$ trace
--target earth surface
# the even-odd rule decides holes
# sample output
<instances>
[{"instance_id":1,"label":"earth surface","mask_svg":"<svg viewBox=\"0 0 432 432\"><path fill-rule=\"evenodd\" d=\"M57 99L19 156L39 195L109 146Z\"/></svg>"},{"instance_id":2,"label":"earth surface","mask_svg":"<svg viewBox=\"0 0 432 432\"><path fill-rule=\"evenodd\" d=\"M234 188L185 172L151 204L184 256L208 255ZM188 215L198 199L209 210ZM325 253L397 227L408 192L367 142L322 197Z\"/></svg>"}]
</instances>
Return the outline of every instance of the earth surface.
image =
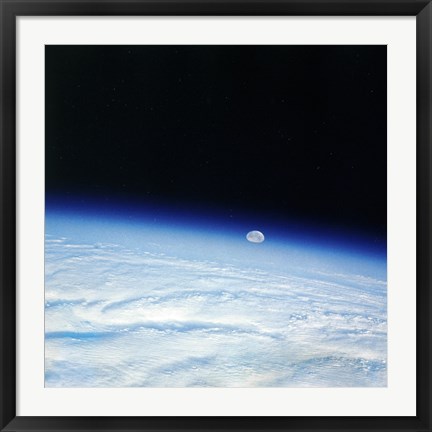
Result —
<instances>
[{"instance_id":1,"label":"earth surface","mask_svg":"<svg viewBox=\"0 0 432 432\"><path fill-rule=\"evenodd\" d=\"M148 219L116 217L79 211L47 211L45 250L45 387L381 387L387 385L387 293L385 257L355 246L355 242L334 244L314 238L281 237L262 226L225 232L219 227ZM244 236L252 229L261 229L266 240L259 244L248 242Z\"/></svg>"}]
</instances>

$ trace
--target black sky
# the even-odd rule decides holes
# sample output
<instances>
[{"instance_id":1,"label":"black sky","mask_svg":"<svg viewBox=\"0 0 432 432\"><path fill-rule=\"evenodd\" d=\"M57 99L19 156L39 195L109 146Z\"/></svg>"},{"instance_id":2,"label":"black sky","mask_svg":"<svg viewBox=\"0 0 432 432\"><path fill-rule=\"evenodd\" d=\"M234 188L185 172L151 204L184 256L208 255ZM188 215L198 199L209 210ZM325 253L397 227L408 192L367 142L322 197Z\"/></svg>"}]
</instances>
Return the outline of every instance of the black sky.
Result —
<instances>
[{"instance_id":1,"label":"black sky","mask_svg":"<svg viewBox=\"0 0 432 432\"><path fill-rule=\"evenodd\" d=\"M46 46L46 189L48 194L111 197L130 196L142 202L174 202L178 204L219 207L234 212L272 212L284 217L299 218L368 230L385 236L386 228L386 46Z\"/></svg>"}]
</instances>

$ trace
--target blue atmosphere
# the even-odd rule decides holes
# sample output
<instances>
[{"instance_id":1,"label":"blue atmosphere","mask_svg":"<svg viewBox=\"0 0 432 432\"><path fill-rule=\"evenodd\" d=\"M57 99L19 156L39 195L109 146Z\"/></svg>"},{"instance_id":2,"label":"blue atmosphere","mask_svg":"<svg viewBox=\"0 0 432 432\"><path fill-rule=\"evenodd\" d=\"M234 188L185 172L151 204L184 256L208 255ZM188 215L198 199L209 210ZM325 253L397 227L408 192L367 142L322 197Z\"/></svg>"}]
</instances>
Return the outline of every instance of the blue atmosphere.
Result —
<instances>
[{"instance_id":1,"label":"blue atmosphere","mask_svg":"<svg viewBox=\"0 0 432 432\"><path fill-rule=\"evenodd\" d=\"M269 214L245 214L231 219L225 209L183 208L157 204L143 206L128 202L103 202L83 197L68 200L49 197L46 207L45 273L45 300L46 344L45 386L52 387L381 387L387 384L387 313L386 252L384 243L366 234L294 221L284 222ZM260 243L251 243L245 236L252 230L259 230L266 239Z\"/></svg>"}]
</instances>

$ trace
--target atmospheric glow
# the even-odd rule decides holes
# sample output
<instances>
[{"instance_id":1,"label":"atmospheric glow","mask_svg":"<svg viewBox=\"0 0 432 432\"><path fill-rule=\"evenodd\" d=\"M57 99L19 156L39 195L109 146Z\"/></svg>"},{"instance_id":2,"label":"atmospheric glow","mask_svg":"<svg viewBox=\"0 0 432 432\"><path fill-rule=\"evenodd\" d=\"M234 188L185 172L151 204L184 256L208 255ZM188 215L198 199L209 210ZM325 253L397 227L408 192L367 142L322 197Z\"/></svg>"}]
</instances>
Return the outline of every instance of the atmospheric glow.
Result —
<instances>
[{"instance_id":1,"label":"atmospheric glow","mask_svg":"<svg viewBox=\"0 0 432 432\"><path fill-rule=\"evenodd\" d=\"M381 387L387 384L386 344L387 338L386 300L385 262L344 253L339 255L308 245L283 245L267 241L257 248L240 235L220 236L215 233L185 229L121 223L113 219L92 219L70 213L52 215L48 212L46 230L46 270L45 291L46 355L45 386L51 387Z\"/></svg>"}]
</instances>

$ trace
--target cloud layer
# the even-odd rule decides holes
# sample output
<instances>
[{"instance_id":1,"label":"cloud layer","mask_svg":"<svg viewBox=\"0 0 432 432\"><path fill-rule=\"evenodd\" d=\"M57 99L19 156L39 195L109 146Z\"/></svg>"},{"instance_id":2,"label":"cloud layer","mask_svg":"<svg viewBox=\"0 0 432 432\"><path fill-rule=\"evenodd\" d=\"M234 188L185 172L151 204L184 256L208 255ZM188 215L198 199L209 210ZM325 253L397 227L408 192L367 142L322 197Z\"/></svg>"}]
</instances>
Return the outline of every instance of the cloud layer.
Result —
<instances>
[{"instance_id":1,"label":"cloud layer","mask_svg":"<svg viewBox=\"0 0 432 432\"><path fill-rule=\"evenodd\" d=\"M205 259L189 259L141 249L129 249L123 245L106 243L88 244L67 238L47 235L46 242L45 320L45 386L50 387L377 387L387 385L387 355L386 282L363 274L360 268L356 274L334 274L314 268L303 275L275 272L265 268L222 263Z\"/></svg>"}]
</instances>

